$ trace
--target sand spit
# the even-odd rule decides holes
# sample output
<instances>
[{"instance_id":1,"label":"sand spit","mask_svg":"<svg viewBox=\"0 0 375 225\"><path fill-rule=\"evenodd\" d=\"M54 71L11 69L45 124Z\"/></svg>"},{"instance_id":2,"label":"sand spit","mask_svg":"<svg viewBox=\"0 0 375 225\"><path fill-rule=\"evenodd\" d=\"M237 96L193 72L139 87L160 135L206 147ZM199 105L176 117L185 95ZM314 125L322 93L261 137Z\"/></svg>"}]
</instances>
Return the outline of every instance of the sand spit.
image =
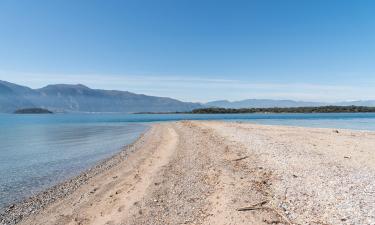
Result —
<instances>
[{"instance_id":1,"label":"sand spit","mask_svg":"<svg viewBox=\"0 0 375 225\"><path fill-rule=\"evenodd\" d=\"M33 213L26 210L28 206L16 205L3 214L3 224L16 224L39 225L64 224L79 225L92 224L113 225L124 224L128 225L151 224L169 225L186 224L309 224L375 224L375 133L344 130L320 129L257 125L244 123L184 121L154 125L149 131L127 150L113 157L119 159L89 174L82 182L70 190L70 186L55 187L60 191L34 197L33 201L47 203L39 205ZM56 199L52 201L43 200L43 197L51 195ZM23 211L22 218L14 219L19 211Z\"/></svg>"}]
</instances>

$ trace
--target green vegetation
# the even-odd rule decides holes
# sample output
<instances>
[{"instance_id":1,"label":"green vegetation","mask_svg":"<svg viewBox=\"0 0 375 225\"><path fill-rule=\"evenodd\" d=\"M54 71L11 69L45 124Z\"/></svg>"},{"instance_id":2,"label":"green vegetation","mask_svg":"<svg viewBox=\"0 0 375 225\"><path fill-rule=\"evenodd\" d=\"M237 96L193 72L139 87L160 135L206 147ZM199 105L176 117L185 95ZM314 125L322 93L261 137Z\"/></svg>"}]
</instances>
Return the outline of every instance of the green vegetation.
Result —
<instances>
[{"instance_id":1,"label":"green vegetation","mask_svg":"<svg viewBox=\"0 0 375 225\"><path fill-rule=\"evenodd\" d=\"M40 108L25 108L23 109L19 109L14 112L16 114L51 114L54 113L46 109Z\"/></svg>"},{"instance_id":2,"label":"green vegetation","mask_svg":"<svg viewBox=\"0 0 375 225\"><path fill-rule=\"evenodd\" d=\"M301 107L281 108L277 107L271 108L243 108L239 109L225 108L215 108L217 107L207 108L195 109L190 113L197 114L219 114L242 113L360 113L375 112L375 107L355 106L323 106L319 107Z\"/></svg>"}]
</instances>

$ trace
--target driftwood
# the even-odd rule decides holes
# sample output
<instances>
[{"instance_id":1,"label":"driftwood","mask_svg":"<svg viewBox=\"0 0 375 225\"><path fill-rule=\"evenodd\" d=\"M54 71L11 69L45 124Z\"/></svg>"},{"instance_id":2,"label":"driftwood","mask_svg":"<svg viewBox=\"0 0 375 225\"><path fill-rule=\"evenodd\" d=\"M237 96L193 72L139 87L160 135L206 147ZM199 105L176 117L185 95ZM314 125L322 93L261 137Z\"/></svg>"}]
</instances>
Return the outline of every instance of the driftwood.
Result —
<instances>
[{"instance_id":1,"label":"driftwood","mask_svg":"<svg viewBox=\"0 0 375 225\"><path fill-rule=\"evenodd\" d=\"M249 211L261 209L264 209L264 207L261 207L264 205L268 203L268 201L266 200L255 204L251 206L240 208L237 209L237 211Z\"/></svg>"},{"instance_id":2,"label":"driftwood","mask_svg":"<svg viewBox=\"0 0 375 225\"><path fill-rule=\"evenodd\" d=\"M237 159L231 160L234 161L238 161L243 160L248 158L248 156L245 156Z\"/></svg>"},{"instance_id":3,"label":"driftwood","mask_svg":"<svg viewBox=\"0 0 375 225\"><path fill-rule=\"evenodd\" d=\"M248 207L238 208L237 211L245 211L262 210L268 210L272 211L285 221L287 224L292 225L294 224L284 215L276 209L275 209L271 207L263 206L264 205L268 203L267 199L266 201L263 201Z\"/></svg>"},{"instance_id":4,"label":"driftwood","mask_svg":"<svg viewBox=\"0 0 375 225\"><path fill-rule=\"evenodd\" d=\"M248 206L250 207L245 207L237 209L237 211L251 211L256 210L265 209L265 207L253 206Z\"/></svg>"}]
</instances>

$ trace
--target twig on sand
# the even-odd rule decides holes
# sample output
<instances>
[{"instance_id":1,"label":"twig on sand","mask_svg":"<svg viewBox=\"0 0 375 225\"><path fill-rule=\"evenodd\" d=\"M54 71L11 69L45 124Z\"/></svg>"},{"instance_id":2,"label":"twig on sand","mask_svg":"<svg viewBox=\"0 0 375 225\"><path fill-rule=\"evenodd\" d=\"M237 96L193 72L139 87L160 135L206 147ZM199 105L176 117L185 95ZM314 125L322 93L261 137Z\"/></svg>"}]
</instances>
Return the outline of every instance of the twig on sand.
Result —
<instances>
[{"instance_id":1,"label":"twig on sand","mask_svg":"<svg viewBox=\"0 0 375 225\"><path fill-rule=\"evenodd\" d=\"M237 211L250 211L260 209L264 209L264 207L261 207L267 203L269 202L267 200L263 200L265 201L260 202L248 207L238 208Z\"/></svg>"},{"instance_id":2,"label":"twig on sand","mask_svg":"<svg viewBox=\"0 0 375 225\"><path fill-rule=\"evenodd\" d=\"M267 199L266 201L263 201L248 207L238 208L237 211L245 211L262 210L268 210L272 211L285 221L287 224L292 225L293 225L287 217L281 213L276 209L271 207L263 206L264 204L268 203Z\"/></svg>"},{"instance_id":3,"label":"twig on sand","mask_svg":"<svg viewBox=\"0 0 375 225\"><path fill-rule=\"evenodd\" d=\"M254 206L256 207L251 206L249 207L245 207L237 209L237 211L251 211L256 210L265 209L265 207L258 207Z\"/></svg>"},{"instance_id":4,"label":"twig on sand","mask_svg":"<svg viewBox=\"0 0 375 225\"><path fill-rule=\"evenodd\" d=\"M243 160L248 158L248 156L246 156L232 160L233 161L238 161Z\"/></svg>"}]
</instances>

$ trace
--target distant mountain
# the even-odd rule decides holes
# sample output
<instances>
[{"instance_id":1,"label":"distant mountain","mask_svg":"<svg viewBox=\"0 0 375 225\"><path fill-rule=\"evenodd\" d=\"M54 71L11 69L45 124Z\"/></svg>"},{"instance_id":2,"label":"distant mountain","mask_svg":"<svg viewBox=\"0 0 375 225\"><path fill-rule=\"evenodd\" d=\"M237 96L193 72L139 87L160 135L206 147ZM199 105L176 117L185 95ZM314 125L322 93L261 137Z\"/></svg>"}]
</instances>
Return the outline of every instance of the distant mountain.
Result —
<instances>
[{"instance_id":1,"label":"distant mountain","mask_svg":"<svg viewBox=\"0 0 375 225\"><path fill-rule=\"evenodd\" d=\"M243 108L265 108L278 107L282 108L291 107L313 107L333 105L340 106L349 106L353 105L356 106L375 106L375 100L359 101L351 101L331 103L319 102L298 101L288 100L282 100L260 99L248 99L246 100L236 101L232 101L222 100L209 102L205 104L205 107L211 107L232 108L236 109Z\"/></svg>"},{"instance_id":2,"label":"distant mountain","mask_svg":"<svg viewBox=\"0 0 375 225\"><path fill-rule=\"evenodd\" d=\"M246 100L236 101L232 101L222 100L209 102L205 104L205 106L212 107L233 108L261 108L282 107L294 107L315 106L323 106L328 105L327 103L317 102L306 102L302 101L284 100L259 99L248 99Z\"/></svg>"},{"instance_id":3,"label":"distant mountain","mask_svg":"<svg viewBox=\"0 0 375 225\"><path fill-rule=\"evenodd\" d=\"M178 112L189 111L203 106L198 103L183 102L171 98L150 96L123 91L92 89L81 84L75 85L63 84L51 85L38 89L33 89L4 81L0 81L0 112L12 112L21 108L27 108L38 107L47 109L52 111L81 112L124 112L128 113L137 112Z\"/></svg>"},{"instance_id":4,"label":"distant mountain","mask_svg":"<svg viewBox=\"0 0 375 225\"><path fill-rule=\"evenodd\" d=\"M34 89L4 81L0 81L0 112L13 112L18 109L29 108L41 108L50 110L56 112L122 112L126 113L149 112L184 112L199 108L208 107L237 108L260 108L283 107L325 106L329 105L346 106L352 105L359 106L375 106L375 100L359 101L352 101L332 103L316 102L285 100L257 99L250 99L239 101L232 101L222 100L209 102L205 104L186 102L179 101L171 98L150 96L123 91L94 89L88 87L80 84L75 85L63 84L49 85L39 89Z\"/></svg>"},{"instance_id":5,"label":"distant mountain","mask_svg":"<svg viewBox=\"0 0 375 225\"><path fill-rule=\"evenodd\" d=\"M31 101L24 97L24 96L33 94L33 90L29 88L22 86L3 81L0 81L0 112L12 112L17 109L21 108L25 108L34 107L34 105Z\"/></svg>"},{"instance_id":6,"label":"distant mountain","mask_svg":"<svg viewBox=\"0 0 375 225\"><path fill-rule=\"evenodd\" d=\"M366 100L362 101L349 101L343 102L339 102L335 105L344 106L352 105L357 106L368 106L372 107L375 106L375 100Z\"/></svg>"}]
</instances>

